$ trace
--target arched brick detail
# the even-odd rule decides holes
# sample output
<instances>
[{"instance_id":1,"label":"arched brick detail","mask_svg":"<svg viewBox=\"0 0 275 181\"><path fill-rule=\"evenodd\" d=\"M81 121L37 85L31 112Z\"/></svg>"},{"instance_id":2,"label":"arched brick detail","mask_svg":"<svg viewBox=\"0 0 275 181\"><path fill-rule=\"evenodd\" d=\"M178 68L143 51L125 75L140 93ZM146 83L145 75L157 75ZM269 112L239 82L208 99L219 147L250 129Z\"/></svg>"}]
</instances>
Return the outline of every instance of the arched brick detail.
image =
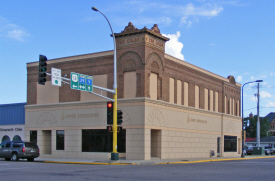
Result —
<instances>
[{"instance_id":1,"label":"arched brick detail","mask_svg":"<svg viewBox=\"0 0 275 181\"><path fill-rule=\"evenodd\" d=\"M125 53L118 59L118 71L126 72L127 71L133 71L137 70L137 66L141 65L142 64L142 60L139 54L133 51L129 51Z\"/></svg>"},{"instance_id":2,"label":"arched brick detail","mask_svg":"<svg viewBox=\"0 0 275 181\"><path fill-rule=\"evenodd\" d=\"M147 66L150 70L151 69L152 72L159 73L163 72L164 70L163 62L159 55L155 53L151 53L148 57L146 61Z\"/></svg>"}]
</instances>

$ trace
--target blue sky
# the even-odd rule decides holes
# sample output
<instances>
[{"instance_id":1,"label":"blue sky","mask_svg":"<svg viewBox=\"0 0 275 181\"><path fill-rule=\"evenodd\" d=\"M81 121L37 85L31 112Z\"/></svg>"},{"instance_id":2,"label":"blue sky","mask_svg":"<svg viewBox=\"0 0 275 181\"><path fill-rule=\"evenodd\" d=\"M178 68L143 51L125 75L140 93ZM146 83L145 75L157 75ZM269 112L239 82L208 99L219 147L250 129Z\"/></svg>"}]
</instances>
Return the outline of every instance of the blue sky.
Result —
<instances>
[{"instance_id":1,"label":"blue sky","mask_svg":"<svg viewBox=\"0 0 275 181\"><path fill-rule=\"evenodd\" d=\"M218 1L214 0L196 0L192 1L174 0L124 0L106 0L102 1L84 0L73 1L69 0L27 0L23 1L9 0L0 0L0 83L2 87L0 91L0 104L26 102L26 87L27 83L26 70L26 63L38 61L39 54L45 55L50 59L83 54L112 50L113 46L110 29L104 17L97 12L91 10L92 5L96 7L106 15L111 23L115 33L120 33L130 21L139 29L145 27L150 28L157 23L160 31L171 39L166 46L166 53L170 54L202 68L224 77L233 75L237 81L242 84L260 79L264 81L260 86L260 116L264 116L271 112L275 112L275 72L274 63L275 51L274 17L275 1L271 0L231 0ZM246 85L244 89L244 117L250 113L257 114L255 95L257 91L255 83Z\"/></svg>"}]
</instances>

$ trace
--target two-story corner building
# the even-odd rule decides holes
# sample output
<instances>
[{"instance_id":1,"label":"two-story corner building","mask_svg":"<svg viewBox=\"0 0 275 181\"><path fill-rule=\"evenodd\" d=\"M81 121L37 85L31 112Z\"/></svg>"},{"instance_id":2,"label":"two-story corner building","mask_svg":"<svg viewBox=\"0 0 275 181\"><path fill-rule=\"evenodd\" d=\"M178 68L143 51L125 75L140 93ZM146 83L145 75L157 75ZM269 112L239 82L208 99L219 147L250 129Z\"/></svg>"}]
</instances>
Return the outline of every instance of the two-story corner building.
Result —
<instances>
[{"instance_id":1,"label":"two-story corner building","mask_svg":"<svg viewBox=\"0 0 275 181\"><path fill-rule=\"evenodd\" d=\"M118 108L123 111L123 130L118 133L118 148L119 156L128 159L150 160L153 156L161 159L184 158L193 158L210 157L210 150L214 151L216 156L238 156L241 152L241 130L240 105L240 93L241 85L235 82L233 75L225 78L164 53L165 42L170 40L162 35L156 24L150 29L137 29L130 22L121 33L115 34L117 49ZM107 100L84 91L72 90L69 85L65 84L61 87L51 86L50 75L45 85L37 85L38 62L27 63L27 96L25 134L25 139L36 140L41 150L42 157L62 158L109 159L112 151L112 134L106 130L107 123ZM48 60L48 70L52 67L62 69L62 76L66 75L70 79L70 73L74 72L93 76L93 84L113 90L113 51L102 52ZM113 98L111 93L102 92L94 88L94 92Z\"/></svg>"}]
</instances>

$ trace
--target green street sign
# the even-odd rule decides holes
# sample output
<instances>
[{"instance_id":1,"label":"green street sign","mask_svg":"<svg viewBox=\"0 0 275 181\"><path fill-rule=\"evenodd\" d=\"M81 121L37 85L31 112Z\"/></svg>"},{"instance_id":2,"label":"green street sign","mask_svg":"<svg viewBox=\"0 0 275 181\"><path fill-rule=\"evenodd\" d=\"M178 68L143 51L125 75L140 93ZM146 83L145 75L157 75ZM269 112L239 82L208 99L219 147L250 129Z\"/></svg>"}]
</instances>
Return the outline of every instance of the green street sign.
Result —
<instances>
[{"instance_id":1,"label":"green street sign","mask_svg":"<svg viewBox=\"0 0 275 181\"><path fill-rule=\"evenodd\" d=\"M74 89L79 90L79 74L77 73L71 72L71 89Z\"/></svg>"},{"instance_id":2,"label":"green street sign","mask_svg":"<svg viewBox=\"0 0 275 181\"><path fill-rule=\"evenodd\" d=\"M71 89L74 89L83 91L87 91L92 92L93 90L93 77L91 76L89 76L77 73L71 72Z\"/></svg>"},{"instance_id":3,"label":"green street sign","mask_svg":"<svg viewBox=\"0 0 275 181\"><path fill-rule=\"evenodd\" d=\"M92 92L93 90L93 77L91 76L86 76L86 91Z\"/></svg>"},{"instance_id":4,"label":"green street sign","mask_svg":"<svg viewBox=\"0 0 275 181\"><path fill-rule=\"evenodd\" d=\"M80 74L79 75L79 90L85 91L86 89L86 75Z\"/></svg>"}]
</instances>

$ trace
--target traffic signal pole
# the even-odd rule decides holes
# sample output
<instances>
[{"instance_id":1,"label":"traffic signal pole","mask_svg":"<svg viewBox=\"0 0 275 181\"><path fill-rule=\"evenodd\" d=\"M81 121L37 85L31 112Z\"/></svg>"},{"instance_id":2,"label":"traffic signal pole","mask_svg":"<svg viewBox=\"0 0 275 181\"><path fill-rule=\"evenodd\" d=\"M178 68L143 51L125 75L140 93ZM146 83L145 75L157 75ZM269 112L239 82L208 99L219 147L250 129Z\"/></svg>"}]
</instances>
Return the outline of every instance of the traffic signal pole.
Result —
<instances>
[{"instance_id":1,"label":"traffic signal pole","mask_svg":"<svg viewBox=\"0 0 275 181\"><path fill-rule=\"evenodd\" d=\"M92 10L97 11L103 15L107 21L110 27L112 34L114 46L114 83L113 88L115 92L113 97L114 99L113 116L113 152L111 154L111 160L118 160L117 143L117 65L116 48L116 44L115 37L113 31L113 30L109 21L107 17L100 11L95 7L92 7Z\"/></svg>"},{"instance_id":2,"label":"traffic signal pole","mask_svg":"<svg viewBox=\"0 0 275 181\"><path fill-rule=\"evenodd\" d=\"M117 89L115 89L115 93L113 97L113 98L115 101L114 100L113 113L113 152L111 156L111 159L114 160L118 160L117 144Z\"/></svg>"}]
</instances>

